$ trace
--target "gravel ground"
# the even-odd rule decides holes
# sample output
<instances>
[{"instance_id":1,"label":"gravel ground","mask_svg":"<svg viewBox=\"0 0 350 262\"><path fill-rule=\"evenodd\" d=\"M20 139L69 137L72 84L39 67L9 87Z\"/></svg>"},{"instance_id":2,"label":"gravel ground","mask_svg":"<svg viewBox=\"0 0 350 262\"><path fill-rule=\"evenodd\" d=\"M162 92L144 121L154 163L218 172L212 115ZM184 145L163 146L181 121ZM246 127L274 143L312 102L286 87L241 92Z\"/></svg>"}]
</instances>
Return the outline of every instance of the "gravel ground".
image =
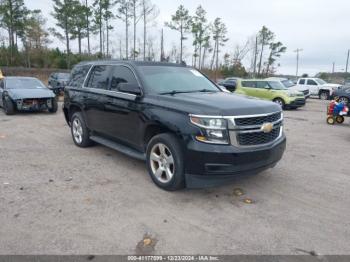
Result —
<instances>
[{"instance_id":1,"label":"gravel ground","mask_svg":"<svg viewBox=\"0 0 350 262\"><path fill-rule=\"evenodd\" d=\"M285 124L288 141L287 150L282 160L275 168L253 177L241 179L222 187L198 190L187 190L171 193L160 190L152 182L146 171L145 164L102 146L80 149L74 145L61 111L56 114L40 113L6 116L0 111L0 254L243 254L307 254L311 252L318 254L350 254L350 177L348 157L350 149L350 118L343 125L327 126L326 121L326 103L312 98L303 109L285 112Z\"/></svg>"}]
</instances>

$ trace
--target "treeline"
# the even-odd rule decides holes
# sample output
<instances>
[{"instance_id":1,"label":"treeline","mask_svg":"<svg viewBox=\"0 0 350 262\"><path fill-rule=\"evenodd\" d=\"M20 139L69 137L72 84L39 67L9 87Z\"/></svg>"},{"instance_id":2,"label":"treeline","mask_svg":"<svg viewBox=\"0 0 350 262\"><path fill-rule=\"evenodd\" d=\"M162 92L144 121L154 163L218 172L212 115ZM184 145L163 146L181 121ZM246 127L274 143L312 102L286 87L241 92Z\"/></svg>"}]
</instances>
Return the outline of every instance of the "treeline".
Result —
<instances>
[{"instance_id":1,"label":"treeline","mask_svg":"<svg viewBox=\"0 0 350 262\"><path fill-rule=\"evenodd\" d=\"M0 0L0 66L16 66L54 68L70 68L80 61L101 58L112 58L152 61L191 62L194 67L218 72L225 76L234 75L243 77L249 74L255 76L263 76L275 73L276 61L286 49L281 42L275 40L275 34L264 26L257 34L247 39L243 45L236 45L231 51L226 46L229 40L227 27L220 17L212 21L208 21L207 13L203 7L199 5L193 14L181 4L164 26L179 33L179 41L166 51L164 31L162 27L160 38L151 37L150 29L159 15L159 9L149 0L52 0L53 10L51 14L56 19L56 26L52 28L46 28L46 21L40 10L29 10L25 5L23 0ZM123 33L118 40L119 51L115 49L116 44L111 48L111 34L116 31ZM65 51L49 48L57 39L65 44ZM78 50L72 50L72 41L74 40ZM114 29L117 19L122 26ZM98 42L94 41L97 36ZM191 39L192 43L187 42Z\"/></svg>"}]
</instances>

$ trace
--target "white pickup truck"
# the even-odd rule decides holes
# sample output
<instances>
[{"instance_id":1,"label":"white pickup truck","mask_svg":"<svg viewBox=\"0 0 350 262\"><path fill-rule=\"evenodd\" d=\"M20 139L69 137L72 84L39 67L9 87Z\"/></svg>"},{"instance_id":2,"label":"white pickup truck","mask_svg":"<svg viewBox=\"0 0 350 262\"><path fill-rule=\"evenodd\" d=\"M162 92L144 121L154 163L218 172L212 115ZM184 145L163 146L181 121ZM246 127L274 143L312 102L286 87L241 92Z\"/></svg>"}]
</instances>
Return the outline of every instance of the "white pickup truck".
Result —
<instances>
[{"instance_id":1,"label":"white pickup truck","mask_svg":"<svg viewBox=\"0 0 350 262\"><path fill-rule=\"evenodd\" d=\"M299 80L298 78L297 86L303 87L307 87L310 91L311 96L318 96L320 99L325 100L329 100L332 96L334 91L338 90L341 86L342 85L328 83L323 80L319 78L300 78Z\"/></svg>"}]
</instances>

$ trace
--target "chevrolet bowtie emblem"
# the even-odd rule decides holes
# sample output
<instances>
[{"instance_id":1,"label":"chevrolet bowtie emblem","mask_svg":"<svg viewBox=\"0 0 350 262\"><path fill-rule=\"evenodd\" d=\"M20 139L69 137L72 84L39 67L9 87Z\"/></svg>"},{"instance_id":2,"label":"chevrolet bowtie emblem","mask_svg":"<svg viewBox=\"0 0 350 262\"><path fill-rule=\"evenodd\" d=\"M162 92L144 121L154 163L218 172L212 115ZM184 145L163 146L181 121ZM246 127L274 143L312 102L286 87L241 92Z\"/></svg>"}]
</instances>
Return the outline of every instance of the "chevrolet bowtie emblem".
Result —
<instances>
[{"instance_id":1,"label":"chevrolet bowtie emblem","mask_svg":"<svg viewBox=\"0 0 350 262\"><path fill-rule=\"evenodd\" d=\"M272 132L273 128L273 124L271 123L264 123L261 127L261 131L265 133L269 133Z\"/></svg>"}]
</instances>

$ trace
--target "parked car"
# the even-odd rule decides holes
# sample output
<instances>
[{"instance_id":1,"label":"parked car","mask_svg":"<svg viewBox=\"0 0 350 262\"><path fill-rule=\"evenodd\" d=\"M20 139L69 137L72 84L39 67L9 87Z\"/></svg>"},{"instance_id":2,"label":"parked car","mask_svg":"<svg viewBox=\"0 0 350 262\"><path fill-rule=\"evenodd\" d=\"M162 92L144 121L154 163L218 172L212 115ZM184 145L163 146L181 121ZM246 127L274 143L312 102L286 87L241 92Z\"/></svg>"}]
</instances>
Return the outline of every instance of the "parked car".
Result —
<instances>
[{"instance_id":1,"label":"parked car","mask_svg":"<svg viewBox=\"0 0 350 262\"><path fill-rule=\"evenodd\" d=\"M218 85L225 87L225 88L231 92L234 92L236 88L236 84L237 80L241 79L242 78L234 77L231 77L227 78L219 82Z\"/></svg>"},{"instance_id":2,"label":"parked car","mask_svg":"<svg viewBox=\"0 0 350 262\"><path fill-rule=\"evenodd\" d=\"M283 130L283 116L280 106L270 102L247 98L220 90L215 84L198 71L192 68L177 64L110 60L81 63L74 67L70 83L66 88L63 109L66 120L70 127L74 143L80 147L90 146L93 141L112 148L138 159L146 161L149 174L156 185L166 190L177 190L186 186L190 188L211 186L226 183L239 175L255 174L272 167L280 160L285 149L286 140Z\"/></svg>"},{"instance_id":3,"label":"parked car","mask_svg":"<svg viewBox=\"0 0 350 262\"><path fill-rule=\"evenodd\" d=\"M323 80L319 78L299 78L297 84L300 87L305 87L309 88L311 96L317 96L321 99L324 100L328 100L333 96L333 92L341 87L341 85L328 83Z\"/></svg>"},{"instance_id":4,"label":"parked car","mask_svg":"<svg viewBox=\"0 0 350 262\"><path fill-rule=\"evenodd\" d=\"M306 99L310 97L310 91L307 87L301 86L296 85L293 81L286 78L270 77L271 78L267 78L264 80L280 81L282 85L286 88L290 90L293 90L298 91L303 93Z\"/></svg>"},{"instance_id":5,"label":"parked car","mask_svg":"<svg viewBox=\"0 0 350 262\"><path fill-rule=\"evenodd\" d=\"M267 100L272 101L278 104L284 109L295 109L301 107L305 105L305 96L301 92L293 90L289 90L282 85L280 81L270 80L256 80L253 79L249 80L241 80L237 81L236 93L259 98Z\"/></svg>"},{"instance_id":6,"label":"parked car","mask_svg":"<svg viewBox=\"0 0 350 262\"><path fill-rule=\"evenodd\" d=\"M341 102L343 102L347 105L350 106L350 86L346 86L344 87L339 89L334 92L333 95L335 98L339 98L340 103Z\"/></svg>"},{"instance_id":7,"label":"parked car","mask_svg":"<svg viewBox=\"0 0 350 262\"><path fill-rule=\"evenodd\" d=\"M70 77L70 74L68 73L52 73L49 77L48 81L49 87L56 95L61 93L64 89L68 82Z\"/></svg>"},{"instance_id":8,"label":"parked car","mask_svg":"<svg viewBox=\"0 0 350 262\"><path fill-rule=\"evenodd\" d=\"M13 115L17 111L34 111L47 110L52 113L56 113L58 105L54 93L50 90L38 79L30 77L4 77L0 82L0 107L2 107L7 115Z\"/></svg>"}]
</instances>

